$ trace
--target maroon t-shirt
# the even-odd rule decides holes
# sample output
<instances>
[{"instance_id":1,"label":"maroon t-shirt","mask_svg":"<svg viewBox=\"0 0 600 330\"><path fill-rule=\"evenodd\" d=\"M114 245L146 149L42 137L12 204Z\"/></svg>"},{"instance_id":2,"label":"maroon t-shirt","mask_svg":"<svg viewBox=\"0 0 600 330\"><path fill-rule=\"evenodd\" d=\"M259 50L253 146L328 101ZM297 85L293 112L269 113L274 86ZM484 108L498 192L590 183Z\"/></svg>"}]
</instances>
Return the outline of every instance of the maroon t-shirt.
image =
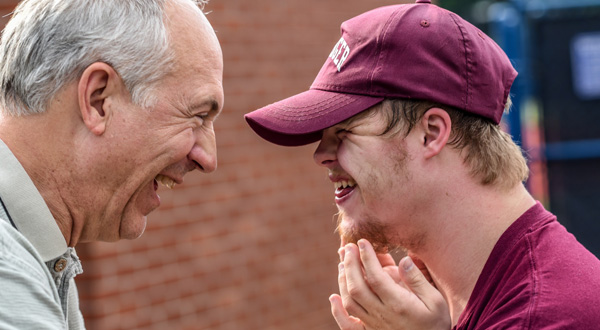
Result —
<instances>
[{"instance_id":1,"label":"maroon t-shirt","mask_svg":"<svg viewBox=\"0 0 600 330\"><path fill-rule=\"evenodd\" d=\"M542 205L538 202L509 227L496 244L482 271L467 305L454 329L458 330L467 329L600 329L600 261L580 244L556 219L554 215L544 209Z\"/></svg>"}]
</instances>

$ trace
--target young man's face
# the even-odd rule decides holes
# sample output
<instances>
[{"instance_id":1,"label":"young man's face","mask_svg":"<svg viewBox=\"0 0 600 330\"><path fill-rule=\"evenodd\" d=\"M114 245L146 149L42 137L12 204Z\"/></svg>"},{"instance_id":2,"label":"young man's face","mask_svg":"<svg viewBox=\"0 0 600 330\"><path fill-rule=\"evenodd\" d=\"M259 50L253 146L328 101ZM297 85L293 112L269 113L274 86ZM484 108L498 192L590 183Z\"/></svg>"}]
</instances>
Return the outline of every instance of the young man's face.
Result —
<instances>
[{"instance_id":1,"label":"young man's face","mask_svg":"<svg viewBox=\"0 0 600 330\"><path fill-rule=\"evenodd\" d=\"M419 235L413 233L410 224L411 215L416 211L413 194L417 188L411 170L411 155L403 133L380 135L388 125L380 104L346 121L325 130L321 141L314 155L315 162L329 170L329 177L335 187L335 201L339 210L339 229L343 244L356 241L361 238L368 239L380 251L401 246L408 247L419 242Z\"/></svg>"}]
</instances>

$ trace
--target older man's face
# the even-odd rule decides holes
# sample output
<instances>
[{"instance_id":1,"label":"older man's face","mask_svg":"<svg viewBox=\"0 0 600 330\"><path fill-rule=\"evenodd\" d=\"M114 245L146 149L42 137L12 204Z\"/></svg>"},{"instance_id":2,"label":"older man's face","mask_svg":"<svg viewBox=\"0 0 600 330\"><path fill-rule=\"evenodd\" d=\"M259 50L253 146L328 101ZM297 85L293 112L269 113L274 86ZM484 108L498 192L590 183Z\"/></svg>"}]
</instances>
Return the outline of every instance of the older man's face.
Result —
<instances>
[{"instance_id":1,"label":"older man's face","mask_svg":"<svg viewBox=\"0 0 600 330\"><path fill-rule=\"evenodd\" d=\"M185 174L195 169L208 173L214 171L217 166L216 144L213 123L223 105L223 94L222 81L223 67L221 50L212 28L202 13L191 8L170 2L167 10L168 16L178 18L168 20L171 42L175 55L174 69L156 87L156 103L148 108L139 107L129 101L122 105L127 111L121 111L121 117L115 118L121 144L115 145L115 151L124 154L125 160L106 170L109 180L118 181L115 190L110 192L110 200L102 219L96 224L88 224L92 230L91 234L94 240L110 241L125 238L136 238L142 234L146 225L146 215L161 205L157 191L159 184L170 186L181 183Z\"/></svg>"}]
</instances>

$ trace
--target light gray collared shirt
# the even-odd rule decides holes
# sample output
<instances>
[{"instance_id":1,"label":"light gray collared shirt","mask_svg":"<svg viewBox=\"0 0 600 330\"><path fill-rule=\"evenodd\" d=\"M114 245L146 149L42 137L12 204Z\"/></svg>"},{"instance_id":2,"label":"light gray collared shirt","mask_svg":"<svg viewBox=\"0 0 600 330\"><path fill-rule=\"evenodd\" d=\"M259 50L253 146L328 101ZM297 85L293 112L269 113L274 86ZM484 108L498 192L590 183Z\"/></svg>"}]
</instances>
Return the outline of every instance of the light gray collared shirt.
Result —
<instances>
[{"instance_id":1,"label":"light gray collared shirt","mask_svg":"<svg viewBox=\"0 0 600 330\"><path fill-rule=\"evenodd\" d=\"M0 275L0 329L84 329L83 318L79 310L79 304L74 277L82 272L81 264L73 248L67 247L66 242L56 222L39 192L17 159L5 144L0 139L0 220Z\"/></svg>"}]
</instances>

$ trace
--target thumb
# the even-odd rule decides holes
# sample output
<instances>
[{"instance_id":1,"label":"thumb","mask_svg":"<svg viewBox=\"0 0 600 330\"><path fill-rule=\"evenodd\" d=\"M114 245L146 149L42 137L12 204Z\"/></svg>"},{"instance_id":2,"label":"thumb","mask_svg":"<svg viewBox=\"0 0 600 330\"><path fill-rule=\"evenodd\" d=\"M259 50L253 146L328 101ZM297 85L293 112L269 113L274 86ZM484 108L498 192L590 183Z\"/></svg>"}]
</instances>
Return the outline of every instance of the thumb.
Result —
<instances>
[{"instance_id":1,"label":"thumb","mask_svg":"<svg viewBox=\"0 0 600 330\"><path fill-rule=\"evenodd\" d=\"M416 266L411 257L407 256L402 259L399 263L398 271L401 279L408 289L412 291L428 308L430 310L438 309L442 305L446 304L444 299L440 292L435 287L430 284L428 280L418 267Z\"/></svg>"}]
</instances>

